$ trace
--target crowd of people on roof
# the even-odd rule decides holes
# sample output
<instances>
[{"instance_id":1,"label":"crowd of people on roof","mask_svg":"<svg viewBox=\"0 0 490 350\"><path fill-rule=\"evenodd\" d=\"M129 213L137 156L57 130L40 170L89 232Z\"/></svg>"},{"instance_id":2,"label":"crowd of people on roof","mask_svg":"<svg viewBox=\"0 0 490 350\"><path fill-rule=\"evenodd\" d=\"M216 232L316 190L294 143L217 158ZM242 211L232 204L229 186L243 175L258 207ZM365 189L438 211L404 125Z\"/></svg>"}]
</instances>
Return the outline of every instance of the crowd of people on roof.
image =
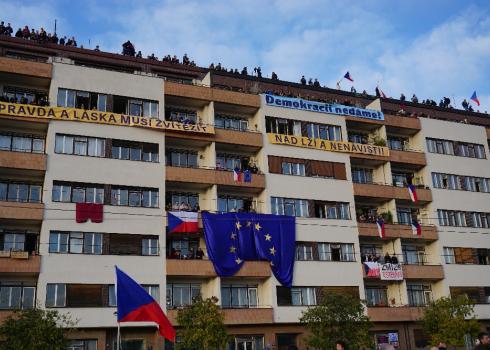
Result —
<instances>
[{"instance_id":1,"label":"crowd of people on roof","mask_svg":"<svg viewBox=\"0 0 490 350\"><path fill-rule=\"evenodd\" d=\"M30 28L26 25L15 32L15 37L35 41L39 43L49 43L68 46L77 47L77 42L74 36L68 38L65 36L59 38L56 33L49 33L42 27L38 30ZM228 69L224 67L221 63L215 64L211 63L208 69L212 70L240 75L251 76L262 78L262 72L261 67L254 67L253 72L249 73L247 66L243 67L241 71L232 68ZM435 100L429 99L419 102L418 98L414 93L410 102L417 103L444 108L452 109L457 107L451 105L451 99L447 97L442 98L438 104ZM183 54L182 62L176 55L167 55L162 58L162 62L185 65L194 67L196 64L194 60L190 60L187 54ZM129 40L122 44L122 54L128 56L139 58L144 58L141 51L136 51L133 43ZM7 23L0 21L0 36L12 36L14 32L11 23ZM318 79L310 78L307 80L304 75L300 79L300 84L306 86L316 87L318 88L322 87ZM461 104L464 111L474 112L472 105L465 99ZM352 86L350 92L357 96L366 97L370 96L365 89L362 93L358 94L354 86ZM158 61L158 57L153 53L147 56L147 59ZM272 80L278 80L278 76L276 72L272 72L271 77ZM399 99L402 102L408 101L403 93L402 93ZM377 86L375 95L378 97L383 97ZM94 51L100 51L99 45L95 46ZM292 94L287 94L287 96L294 97L300 97ZM330 103L334 101L324 101ZM403 114L403 109L399 114ZM81 44L80 48L84 48Z\"/></svg>"},{"instance_id":2,"label":"crowd of people on roof","mask_svg":"<svg viewBox=\"0 0 490 350\"><path fill-rule=\"evenodd\" d=\"M15 33L15 37L38 42L39 43L49 43L61 45L77 47L77 43L74 36L68 38L64 36L59 39L56 33L48 33L42 26L38 31L33 28L30 29L27 25L22 28L18 28L18 29ZM0 23L0 35L12 36L13 32L13 29L10 23L5 24L3 20Z\"/></svg>"}]
</instances>

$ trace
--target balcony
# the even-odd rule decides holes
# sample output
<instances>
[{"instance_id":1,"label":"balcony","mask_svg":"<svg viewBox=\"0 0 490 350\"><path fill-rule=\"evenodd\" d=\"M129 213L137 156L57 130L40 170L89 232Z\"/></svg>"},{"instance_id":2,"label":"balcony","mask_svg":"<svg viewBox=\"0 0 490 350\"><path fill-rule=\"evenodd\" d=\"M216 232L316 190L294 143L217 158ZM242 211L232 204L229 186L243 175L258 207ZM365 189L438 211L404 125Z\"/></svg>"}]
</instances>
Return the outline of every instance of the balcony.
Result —
<instances>
[{"instance_id":1,"label":"balcony","mask_svg":"<svg viewBox=\"0 0 490 350\"><path fill-rule=\"evenodd\" d=\"M430 280L440 280L444 279L444 271L442 265L419 265L405 264L401 266L403 269L404 279Z\"/></svg>"},{"instance_id":2,"label":"balcony","mask_svg":"<svg viewBox=\"0 0 490 350\"><path fill-rule=\"evenodd\" d=\"M40 203L14 202L0 201L0 219L30 220L38 221L42 221L43 218L44 204Z\"/></svg>"},{"instance_id":3,"label":"balcony","mask_svg":"<svg viewBox=\"0 0 490 350\"><path fill-rule=\"evenodd\" d=\"M369 319L373 322L389 322L412 321L416 321L420 320L423 314L423 308L419 307L412 307L405 306L401 307L367 307Z\"/></svg>"},{"instance_id":4,"label":"balcony","mask_svg":"<svg viewBox=\"0 0 490 350\"><path fill-rule=\"evenodd\" d=\"M402 116L391 114L386 114L385 112L385 125L404 129L421 130L421 124L419 119L417 118L412 117Z\"/></svg>"},{"instance_id":5,"label":"balcony","mask_svg":"<svg viewBox=\"0 0 490 350\"><path fill-rule=\"evenodd\" d=\"M233 172L221 170L201 168L189 168L166 166L166 181L191 183L213 185L235 186L245 188L263 190L265 187L265 175L261 174L252 174L252 178L251 182L237 182L233 180Z\"/></svg>"},{"instance_id":6,"label":"balcony","mask_svg":"<svg viewBox=\"0 0 490 350\"><path fill-rule=\"evenodd\" d=\"M46 162L47 158L46 154L19 152L4 151L0 151L0 167L4 168L21 169L25 170L46 171Z\"/></svg>"},{"instance_id":7,"label":"balcony","mask_svg":"<svg viewBox=\"0 0 490 350\"><path fill-rule=\"evenodd\" d=\"M369 183L364 184L360 183L353 183L354 193L355 196L366 197L371 197L378 198L386 200L396 199L403 200L411 200L407 187L401 187L381 184ZM432 201L432 195L430 190L423 188L417 188L416 190L419 203L420 202L428 202Z\"/></svg>"},{"instance_id":8,"label":"balcony","mask_svg":"<svg viewBox=\"0 0 490 350\"><path fill-rule=\"evenodd\" d=\"M263 138L262 134L258 132L242 131L226 129L215 128L215 142L235 145L248 146L254 149L258 149L263 147Z\"/></svg>"},{"instance_id":9,"label":"balcony","mask_svg":"<svg viewBox=\"0 0 490 350\"><path fill-rule=\"evenodd\" d=\"M31 255L26 252L18 252L0 251L0 274L21 274L38 275L40 272L40 267L41 257L37 255Z\"/></svg>"},{"instance_id":10,"label":"balcony","mask_svg":"<svg viewBox=\"0 0 490 350\"><path fill-rule=\"evenodd\" d=\"M390 150L390 154L389 161L399 163L409 164L421 167L426 165L426 160L425 153L421 152L409 151L394 150Z\"/></svg>"},{"instance_id":11,"label":"balcony","mask_svg":"<svg viewBox=\"0 0 490 350\"><path fill-rule=\"evenodd\" d=\"M182 276L205 277L215 277L217 276L211 261L207 260L192 260L170 259L166 259L166 272L167 276ZM269 264L264 261L246 261L242 267L233 277L243 277L266 278L271 277L271 272Z\"/></svg>"},{"instance_id":12,"label":"balcony","mask_svg":"<svg viewBox=\"0 0 490 350\"><path fill-rule=\"evenodd\" d=\"M52 73L52 64L29 61L20 60L11 58L4 57L0 57L0 72L4 73L17 74L39 78L51 79Z\"/></svg>"},{"instance_id":13,"label":"balcony","mask_svg":"<svg viewBox=\"0 0 490 350\"><path fill-rule=\"evenodd\" d=\"M256 109L260 109L260 99L259 95L224 90L203 86L187 84L182 84L170 81L166 81L164 85L164 91L166 96L174 96L189 99L201 100L211 102L211 101L247 107Z\"/></svg>"},{"instance_id":14,"label":"balcony","mask_svg":"<svg viewBox=\"0 0 490 350\"><path fill-rule=\"evenodd\" d=\"M385 224L385 239L395 239L399 238L426 241L434 241L438 239L438 234L436 226L422 226L422 236L413 235L412 229L410 225L392 224ZM379 234L375 223L368 223L358 222L359 236L366 237L379 238Z\"/></svg>"},{"instance_id":15,"label":"balcony","mask_svg":"<svg viewBox=\"0 0 490 350\"><path fill-rule=\"evenodd\" d=\"M223 314L224 318L224 323L227 325L239 325L262 324L273 324L273 308L254 308L232 309L221 309L221 313ZM169 319L172 324L178 326L177 322L177 318L178 310L172 309L167 311L167 315Z\"/></svg>"}]
</instances>

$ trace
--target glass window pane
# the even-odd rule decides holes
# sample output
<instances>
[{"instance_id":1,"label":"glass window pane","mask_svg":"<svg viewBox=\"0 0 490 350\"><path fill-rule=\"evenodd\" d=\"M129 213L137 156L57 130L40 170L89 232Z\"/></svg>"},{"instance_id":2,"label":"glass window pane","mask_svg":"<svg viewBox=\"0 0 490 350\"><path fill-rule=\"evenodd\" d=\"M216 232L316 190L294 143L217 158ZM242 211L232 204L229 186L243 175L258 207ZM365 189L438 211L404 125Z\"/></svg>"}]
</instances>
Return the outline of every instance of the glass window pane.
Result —
<instances>
[{"instance_id":1,"label":"glass window pane","mask_svg":"<svg viewBox=\"0 0 490 350\"><path fill-rule=\"evenodd\" d=\"M31 202L41 202L42 194L42 186L36 185L30 185L30 189L29 200Z\"/></svg>"},{"instance_id":2,"label":"glass window pane","mask_svg":"<svg viewBox=\"0 0 490 350\"><path fill-rule=\"evenodd\" d=\"M32 152L35 153L43 153L44 151L44 139L34 138L32 142Z\"/></svg>"},{"instance_id":3,"label":"glass window pane","mask_svg":"<svg viewBox=\"0 0 490 350\"><path fill-rule=\"evenodd\" d=\"M35 300L35 287L24 287L23 290L22 305L22 309L30 309L34 308L35 303L34 298Z\"/></svg>"},{"instance_id":4,"label":"glass window pane","mask_svg":"<svg viewBox=\"0 0 490 350\"><path fill-rule=\"evenodd\" d=\"M107 95L102 94L98 94L97 109L100 111L106 111L107 97Z\"/></svg>"},{"instance_id":5,"label":"glass window pane","mask_svg":"<svg viewBox=\"0 0 490 350\"><path fill-rule=\"evenodd\" d=\"M9 135L0 135L0 150L4 150L9 151L11 147L11 136Z\"/></svg>"}]
</instances>

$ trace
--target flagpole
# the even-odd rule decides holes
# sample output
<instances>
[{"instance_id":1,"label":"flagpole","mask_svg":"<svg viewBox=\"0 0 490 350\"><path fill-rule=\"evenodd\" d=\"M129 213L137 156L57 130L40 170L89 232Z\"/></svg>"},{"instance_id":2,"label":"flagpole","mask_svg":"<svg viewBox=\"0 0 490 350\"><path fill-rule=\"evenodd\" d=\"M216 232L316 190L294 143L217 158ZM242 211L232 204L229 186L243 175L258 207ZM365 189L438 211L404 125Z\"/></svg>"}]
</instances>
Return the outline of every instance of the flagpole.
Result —
<instances>
[{"instance_id":1,"label":"flagpole","mask_svg":"<svg viewBox=\"0 0 490 350\"><path fill-rule=\"evenodd\" d=\"M121 350L121 337L120 328L120 324L121 323L117 322L117 350Z\"/></svg>"}]
</instances>

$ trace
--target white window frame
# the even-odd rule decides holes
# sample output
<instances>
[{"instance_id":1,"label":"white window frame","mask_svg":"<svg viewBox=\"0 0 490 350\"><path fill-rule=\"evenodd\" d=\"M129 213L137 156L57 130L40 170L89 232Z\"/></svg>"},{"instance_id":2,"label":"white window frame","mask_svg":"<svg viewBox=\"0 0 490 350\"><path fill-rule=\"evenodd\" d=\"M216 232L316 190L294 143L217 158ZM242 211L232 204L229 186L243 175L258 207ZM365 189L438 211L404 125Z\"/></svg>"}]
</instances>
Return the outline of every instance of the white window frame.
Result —
<instances>
[{"instance_id":1,"label":"white window frame","mask_svg":"<svg viewBox=\"0 0 490 350\"><path fill-rule=\"evenodd\" d=\"M66 305L66 284L60 283L48 283L46 287L46 307L48 308L65 307ZM48 287L50 286L54 286L54 304L52 305L47 305L48 291ZM58 299L59 289L62 289L63 295L63 302L61 303Z\"/></svg>"},{"instance_id":2,"label":"white window frame","mask_svg":"<svg viewBox=\"0 0 490 350\"><path fill-rule=\"evenodd\" d=\"M146 238L142 239L142 255L147 256L158 256L159 254L159 240L156 238ZM145 254L145 247L146 249L147 254ZM154 253L151 252L155 251L154 252Z\"/></svg>"}]
</instances>

